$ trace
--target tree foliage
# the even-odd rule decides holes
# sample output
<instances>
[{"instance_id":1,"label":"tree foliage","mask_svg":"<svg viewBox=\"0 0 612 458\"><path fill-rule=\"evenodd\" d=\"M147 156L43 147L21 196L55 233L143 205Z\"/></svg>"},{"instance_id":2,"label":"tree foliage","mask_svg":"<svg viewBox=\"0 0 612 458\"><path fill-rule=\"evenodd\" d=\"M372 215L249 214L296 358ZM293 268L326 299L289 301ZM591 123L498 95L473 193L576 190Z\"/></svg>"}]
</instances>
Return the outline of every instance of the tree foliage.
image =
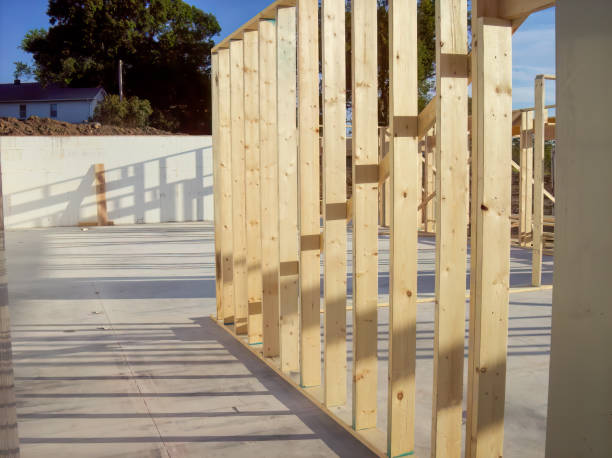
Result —
<instances>
[{"instance_id":1,"label":"tree foliage","mask_svg":"<svg viewBox=\"0 0 612 458\"><path fill-rule=\"evenodd\" d=\"M141 128L149 125L149 118L153 111L148 100L140 99L136 96L125 98L122 102L119 96L112 94L105 97L103 101L97 104L94 113L93 120L103 124L112 125L123 127L132 127Z\"/></svg>"},{"instance_id":2,"label":"tree foliage","mask_svg":"<svg viewBox=\"0 0 612 458\"><path fill-rule=\"evenodd\" d=\"M39 29L28 32L22 42L22 49L33 54L36 78L43 83L54 83L74 87L103 86L109 93L118 91L118 60L124 61L124 91L126 95L150 100L161 128L175 127L184 132L197 133L210 132L210 52L214 44L212 38L221 31L215 17L187 4L181 0L49 0L47 12L51 26L48 30Z\"/></svg>"}]
</instances>

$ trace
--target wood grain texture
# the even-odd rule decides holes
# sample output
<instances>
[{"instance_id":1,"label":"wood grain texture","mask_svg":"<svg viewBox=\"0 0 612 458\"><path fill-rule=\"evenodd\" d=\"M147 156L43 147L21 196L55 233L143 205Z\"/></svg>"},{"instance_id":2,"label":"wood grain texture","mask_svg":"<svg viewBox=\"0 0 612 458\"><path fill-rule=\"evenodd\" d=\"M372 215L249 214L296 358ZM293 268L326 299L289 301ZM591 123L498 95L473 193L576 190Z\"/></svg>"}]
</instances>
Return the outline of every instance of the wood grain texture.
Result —
<instances>
[{"instance_id":1,"label":"wood grain texture","mask_svg":"<svg viewBox=\"0 0 612 458\"><path fill-rule=\"evenodd\" d=\"M462 445L462 413L465 318L466 313L465 298L467 247L468 163L468 148L466 131L468 123L467 34L467 0L442 0L436 3L436 66L437 70L436 91L439 96L437 107L436 134L436 191L438 195L436 210L436 263L434 345L433 413L432 424L432 456L443 458L460 458Z\"/></svg>"},{"instance_id":2,"label":"wood grain texture","mask_svg":"<svg viewBox=\"0 0 612 458\"><path fill-rule=\"evenodd\" d=\"M469 395L467 417L469 431L466 447L466 458L503 456L503 435L508 322L509 280L511 158L512 76L512 26L510 22L493 18L477 18L477 64L474 90L477 94L476 109L477 129L476 150L477 164L471 163L477 171L477 197L472 199L475 204L475 240L477 261L471 266L474 278L470 320L470 354Z\"/></svg>"},{"instance_id":3,"label":"wood grain texture","mask_svg":"<svg viewBox=\"0 0 612 458\"><path fill-rule=\"evenodd\" d=\"M225 324L233 324L235 315L234 308L233 263L232 183L231 165L231 126L230 97L230 62L229 49L223 49L218 52L219 66L219 101L218 152L218 173L219 181L217 186L220 191L221 207L220 214L222 232L221 237L222 297L223 319Z\"/></svg>"},{"instance_id":4,"label":"wood grain texture","mask_svg":"<svg viewBox=\"0 0 612 458\"><path fill-rule=\"evenodd\" d=\"M259 141L259 32L255 30L244 32L244 80L245 122L246 209L247 259L248 294L248 338L250 344L263 343L262 286L261 254L260 156Z\"/></svg>"},{"instance_id":5,"label":"wood grain texture","mask_svg":"<svg viewBox=\"0 0 612 458\"><path fill-rule=\"evenodd\" d=\"M230 42L230 95L231 117L232 203L232 229L234 244L233 256L234 268L234 277L235 333L240 334L247 334L248 298L247 256L246 229L246 217L245 154L245 129L244 106L244 58L243 41L236 41Z\"/></svg>"},{"instance_id":6,"label":"wood grain texture","mask_svg":"<svg viewBox=\"0 0 612 458\"><path fill-rule=\"evenodd\" d=\"M94 166L97 212L97 222L98 226L104 226L108 225L107 201L106 198L106 190L105 169L104 164L95 164Z\"/></svg>"},{"instance_id":7,"label":"wood grain texture","mask_svg":"<svg viewBox=\"0 0 612 458\"><path fill-rule=\"evenodd\" d=\"M296 109L296 37L296 7L287 7L277 9L277 105L278 120L277 125L278 157L279 223L280 288L280 354L282 370L286 372L297 371L299 367L299 311L298 307L299 293L298 285L299 279L298 188L298 173Z\"/></svg>"},{"instance_id":8,"label":"wood grain texture","mask_svg":"<svg viewBox=\"0 0 612 458\"><path fill-rule=\"evenodd\" d=\"M217 53L211 54L211 82L212 112L212 134L213 156L213 191L214 213L215 237L215 266L216 316L217 320L223 320L222 297L222 273L221 250L221 235L222 231L221 214L221 189L220 185L219 144L219 57Z\"/></svg>"},{"instance_id":9,"label":"wood grain texture","mask_svg":"<svg viewBox=\"0 0 612 458\"><path fill-rule=\"evenodd\" d=\"M391 204L389 281L389 347L387 429L388 456L395 457L414 453L415 410L416 330L417 300L419 201L423 198L418 169L422 167L417 134L418 99L417 56L417 4L415 0L392 0L389 5L389 56L390 68L389 113L391 137L389 154L390 162L390 196Z\"/></svg>"},{"instance_id":10,"label":"wood grain texture","mask_svg":"<svg viewBox=\"0 0 612 458\"><path fill-rule=\"evenodd\" d=\"M377 125L378 101L377 76L377 47L372 44L377 42L377 0L353 0L351 4L352 12L352 64L353 130L352 168L353 184L353 315L353 401L352 406L353 428L358 430L376 427L377 407L377 312L378 290L378 238L377 215L378 181Z\"/></svg>"},{"instance_id":11,"label":"wood grain texture","mask_svg":"<svg viewBox=\"0 0 612 458\"><path fill-rule=\"evenodd\" d=\"M260 133L261 225L262 237L262 292L263 314L263 336L264 356L271 357L279 355L279 276L280 271L279 258L278 180L277 106L276 47L276 25L274 21L263 20L259 24L259 61Z\"/></svg>"},{"instance_id":12,"label":"wood grain texture","mask_svg":"<svg viewBox=\"0 0 612 458\"><path fill-rule=\"evenodd\" d=\"M347 375L346 326L346 280L347 274L346 243L346 213L341 210L346 208L346 88L345 45L345 0L322 0L322 29L323 147L323 169L324 255L324 283L325 305L324 328L324 402L328 407L346 404L347 393L346 380Z\"/></svg>"},{"instance_id":13,"label":"wood grain texture","mask_svg":"<svg viewBox=\"0 0 612 458\"><path fill-rule=\"evenodd\" d=\"M300 383L304 388L321 385L321 349L320 310L320 206L318 190L320 186L319 157L319 71L318 3L308 0L298 0L298 102L299 170L300 246L300 309L301 313L300 328Z\"/></svg>"}]
</instances>

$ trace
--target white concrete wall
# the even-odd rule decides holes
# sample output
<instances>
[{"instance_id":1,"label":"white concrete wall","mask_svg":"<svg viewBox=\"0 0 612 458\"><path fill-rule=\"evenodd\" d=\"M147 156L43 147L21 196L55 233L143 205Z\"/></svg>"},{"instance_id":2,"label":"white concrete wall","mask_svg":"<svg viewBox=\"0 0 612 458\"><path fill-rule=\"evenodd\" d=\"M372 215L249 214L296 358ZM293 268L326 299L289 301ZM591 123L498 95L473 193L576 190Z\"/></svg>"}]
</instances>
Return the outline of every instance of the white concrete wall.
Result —
<instances>
[{"instance_id":1,"label":"white concrete wall","mask_svg":"<svg viewBox=\"0 0 612 458\"><path fill-rule=\"evenodd\" d=\"M93 111L97 103L97 99L91 102L85 101L44 102L38 103L25 103L26 107L26 117L35 116L46 118L50 118L50 105L53 103L57 104L58 114L56 120L74 123L80 123L86 121L93 116ZM22 103L0 103L0 117L12 117L19 118L19 107Z\"/></svg>"},{"instance_id":2,"label":"white concrete wall","mask_svg":"<svg viewBox=\"0 0 612 458\"><path fill-rule=\"evenodd\" d=\"M104 136L98 137L0 137L0 152L6 228L73 226L79 223L96 221L97 210L94 181L94 163L105 164L106 173L108 217L116 224L151 223L213 220L212 171L212 141L210 136Z\"/></svg>"}]
</instances>

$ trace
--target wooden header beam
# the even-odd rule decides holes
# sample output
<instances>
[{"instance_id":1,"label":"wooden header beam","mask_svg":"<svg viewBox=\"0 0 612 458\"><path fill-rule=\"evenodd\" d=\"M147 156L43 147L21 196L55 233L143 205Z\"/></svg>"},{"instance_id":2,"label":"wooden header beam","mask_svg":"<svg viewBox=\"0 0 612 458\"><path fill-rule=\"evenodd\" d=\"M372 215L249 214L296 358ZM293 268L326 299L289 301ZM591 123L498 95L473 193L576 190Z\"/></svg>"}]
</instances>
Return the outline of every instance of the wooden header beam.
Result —
<instances>
[{"instance_id":1,"label":"wooden header beam","mask_svg":"<svg viewBox=\"0 0 612 458\"><path fill-rule=\"evenodd\" d=\"M216 53L221 49L229 48L230 41L235 40L239 40L243 38L243 34L245 31L258 30L258 24L260 20L272 19L276 19L276 10L281 7L296 6L297 0L277 0L239 28L223 40L212 49L212 53Z\"/></svg>"}]
</instances>

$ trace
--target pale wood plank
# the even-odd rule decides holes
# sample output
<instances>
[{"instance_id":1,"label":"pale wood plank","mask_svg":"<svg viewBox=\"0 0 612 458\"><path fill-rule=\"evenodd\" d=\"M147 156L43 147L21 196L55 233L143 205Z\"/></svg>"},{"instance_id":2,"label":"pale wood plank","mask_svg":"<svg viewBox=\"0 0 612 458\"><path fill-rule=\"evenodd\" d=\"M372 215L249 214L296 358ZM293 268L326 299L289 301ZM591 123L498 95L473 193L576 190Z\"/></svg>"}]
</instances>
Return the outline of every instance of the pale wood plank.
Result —
<instances>
[{"instance_id":1,"label":"pale wood plank","mask_svg":"<svg viewBox=\"0 0 612 458\"><path fill-rule=\"evenodd\" d=\"M390 84L389 95L390 143L390 189L391 211L390 231L389 344L387 428L388 446L387 455L391 457L408 455L414 453L416 334L418 251L418 206L422 193L418 170L422 165L417 134L418 98L417 57L417 5L415 0L392 0L389 5L389 68Z\"/></svg>"},{"instance_id":2,"label":"pale wood plank","mask_svg":"<svg viewBox=\"0 0 612 458\"><path fill-rule=\"evenodd\" d=\"M259 133L259 46L258 31L246 31L244 35L244 81L245 113L246 215L247 249L248 303L248 339L250 344L255 344L263 342L262 287L261 254L261 223Z\"/></svg>"},{"instance_id":3,"label":"pale wood plank","mask_svg":"<svg viewBox=\"0 0 612 458\"><path fill-rule=\"evenodd\" d=\"M270 357L279 356L279 261L278 173L277 114L276 39L276 25L274 21L263 20L259 24L259 57L260 137L261 221L262 243L262 287L264 356Z\"/></svg>"},{"instance_id":4,"label":"pale wood plank","mask_svg":"<svg viewBox=\"0 0 612 458\"><path fill-rule=\"evenodd\" d=\"M543 216L544 210L543 205L544 201L543 197L544 185L544 156L545 151L544 128L544 123L547 118L547 113L545 107L545 80L541 74L537 76L535 82L535 99L534 144L534 162L533 173L534 177L533 196L533 229L532 238L533 242L532 257L532 286L541 286L542 270L543 230Z\"/></svg>"},{"instance_id":5,"label":"pale wood plank","mask_svg":"<svg viewBox=\"0 0 612 458\"><path fill-rule=\"evenodd\" d=\"M320 305L320 245L319 160L319 71L318 4L309 0L298 0L298 111L299 155L300 241L300 308L301 312L300 331L300 383L304 388L321 385L321 354Z\"/></svg>"},{"instance_id":6,"label":"pale wood plank","mask_svg":"<svg viewBox=\"0 0 612 458\"><path fill-rule=\"evenodd\" d=\"M213 153L213 190L214 212L215 240L215 270L216 300L216 316L217 320L223 320L222 297L222 283L221 240L222 225L221 220L221 192L220 185L219 144L219 57L217 53L211 54L211 80L212 86L211 90L212 100L212 131Z\"/></svg>"},{"instance_id":7,"label":"pale wood plank","mask_svg":"<svg viewBox=\"0 0 612 458\"><path fill-rule=\"evenodd\" d=\"M323 160L324 262L324 283L325 305L324 328L324 401L327 406L337 406L346 404L347 391L346 380L347 374L346 327L346 279L347 275L346 242L346 87L345 48L345 0L323 0L321 14L322 21L323 127Z\"/></svg>"},{"instance_id":8,"label":"pale wood plank","mask_svg":"<svg viewBox=\"0 0 612 458\"><path fill-rule=\"evenodd\" d=\"M377 47L372 44L377 42L377 0L353 0L351 4L352 12L352 59L353 135L352 161L353 173L353 312L353 401L352 405L353 427L358 430L376 427L377 413L377 331L378 261L377 198L378 191L377 116L378 91L377 86Z\"/></svg>"},{"instance_id":9,"label":"pale wood plank","mask_svg":"<svg viewBox=\"0 0 612 458\"><path fill-rule=\"evenodd\" d=\"M231 132L230 93L230 62L229 49L223 49L218 52L219 64L219 103L218 152L219 179L218 187L220 191L221 205L220 216L222 230L221 234L222 292L223 319L225 324L234 324L234 308L233 266L232 197L231 152Z\"/></svg>"},{"instance_id":10,"label":"pale wood plank","mask_svg":"<svg viewBox=\"0 0 612 458\"><path fill-rule=\"evenodd\" d=\"M465 293L467 248L468 162L468 150L466 130L468 125L467 30L467 0L446 0L436 3L436 66L437 70L436 91L439 96L437 107L436 134L436 188L438 195L436 210L436 263L434 347L433 415L432 426L432 456L443 458L457 458L461 457L462 435L462 411L465 323Z\"/></svg>"},{"instance_id":11,"label":"pale wood plank","mask_svg":"<svg viewBox=\"0 0 612 458\"><path fill-rule=\"evenodd\" d=\"M245 142L244 97L244 54L243 41L236 41L230 42L230 88L231 134L232 214L232 229L234 245L233 255L234 271L233 283L234 287L235 329L236 334L247 334L248 299L246 230L245 171Z\"/></svg>"},{"instance_id":12,"label":"pale wood plank","mask_svg":"<svg viewBox=\"0 0 612 458\"><path fill-rule=\"evenodd\" d=\"M474 279L470 320L470 353L469 396L467 419L469 431L466 446L466 457L503 456L503 436L508 320L509 280L511 159L512 101L512 59L511 46L512 22L491 18L478 17L477 22L477 64L474 90L477 94L476 109L477 136L476 141L477 163L471 162L477 173L477 197L472 199L475 204L475 233L473 237L477 246L471 257L478 256L471 268Z\"/></svg>"},{"instance_id":13,"label":"pale wood plank","mask_svg":"<svg viewBox=\"0 0 612 458\"><path fill-rule=\"evenodd\" d=\"M286 7L277 9L277 106L278 120L277 124L278 146L279 229L280 281L280 349L281 369L286 372L297 371L299 367L299 322L298 305L299 293L298 289L299 271L297 170L296 77L296 36L296 7Z\"/></svg>"},{"instance_id":14,"label":"pale wood plank","mask_svg":"<svg viewBox=\"0 0 612 458\"><path fill-rule=\"evenodd\" d=\"M425 176L424 180L425 188L424 195L428 196L435 192L435 177L434 173L435 153L435 142L434 131L432 128L425 138ZM435 201L432 201L425 204L424 215L425 213L425 231L432 234L435 230L435 220L436 216L435 209Z\"/></svg>"}]
</instances>

